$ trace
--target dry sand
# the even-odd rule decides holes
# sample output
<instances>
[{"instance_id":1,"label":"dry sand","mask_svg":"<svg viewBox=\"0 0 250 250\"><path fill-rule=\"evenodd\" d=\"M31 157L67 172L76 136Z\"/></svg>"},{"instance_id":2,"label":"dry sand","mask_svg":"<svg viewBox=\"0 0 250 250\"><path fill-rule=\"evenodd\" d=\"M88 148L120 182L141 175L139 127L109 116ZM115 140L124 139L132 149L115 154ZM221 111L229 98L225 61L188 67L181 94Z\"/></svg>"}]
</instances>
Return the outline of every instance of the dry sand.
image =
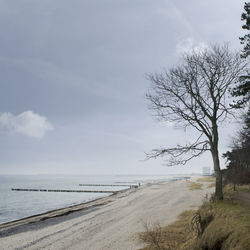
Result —
<instances>
[{"instance_id":1,"label":"dry sand","mask_svg":"<svg viewBox=\"0 0 250 250\"><path fill-rule=\"evenodd\" d=\"M188 182L184 180L165 182L143 186L137 189L131 189L112 196L100 199L96 201L81 205L63 209L11 223L0 225L0 249L38 249L93 250L130 250L139 249L144 246L138 240L137 233L143 231L145 222L154 223L160 223L160 225L166 225L174 221L181 212L188 209L194 209L200 205L205 195L212 192L214 190L205 188L201 190L190 191L188 188Z\"/></svg>"}]
</instances>

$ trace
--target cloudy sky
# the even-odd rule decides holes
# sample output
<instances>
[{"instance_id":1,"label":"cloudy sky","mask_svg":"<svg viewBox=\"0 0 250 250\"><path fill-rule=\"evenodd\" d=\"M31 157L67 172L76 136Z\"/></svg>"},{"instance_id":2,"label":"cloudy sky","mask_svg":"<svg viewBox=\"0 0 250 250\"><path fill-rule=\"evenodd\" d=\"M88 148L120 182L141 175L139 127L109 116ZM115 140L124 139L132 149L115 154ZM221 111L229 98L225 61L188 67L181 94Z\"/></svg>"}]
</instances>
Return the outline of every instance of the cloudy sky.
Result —
<instances>
[{"instance_id":1,"label":"cloudy sky","mask_svg":"<svg viewBox=\"0 0 250 250\"><path fill-rule=\"evenodd\" d=\"M229 0L178 0L38 0L0 0L0 139L0 174L150 174L158 174L199 172L203 166L211 166L210 155L205 155L183 167L167 168L161 159L157 160L143 161L145 157L144 153L161 146L171 146L193 138L194 134L175 129L169 124L158 124L152 117L145 96L150 84L145 78L145 73L158 72L177 63L181 53L195 47L203 47L210 43L230 42L231 49L241 49L238 37L242 34L240 16L243 9L244 1ZM221 140L221 153L229 145L231 132L224 128Z\"/></svg>"}]
</instances>

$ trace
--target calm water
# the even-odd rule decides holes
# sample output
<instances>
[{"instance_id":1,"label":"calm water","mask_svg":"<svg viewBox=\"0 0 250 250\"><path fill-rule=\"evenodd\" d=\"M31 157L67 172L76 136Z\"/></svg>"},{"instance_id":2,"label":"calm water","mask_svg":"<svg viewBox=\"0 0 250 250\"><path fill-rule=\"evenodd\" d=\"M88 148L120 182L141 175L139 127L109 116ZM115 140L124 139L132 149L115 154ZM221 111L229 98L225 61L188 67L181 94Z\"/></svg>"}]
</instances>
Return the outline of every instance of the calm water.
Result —
<instances>
[{"instance_id":1,"label":"calm water","mask_svg":"<svg viewBox=\"0 0 250 250\"><path fill-rule=\"evenodd\" d=\"M113 184L138 183L144 184L161 180L170 180L172 176L127 176L123 175L115 176L56 176L38 175L36 176L0 176L0 224L22 218L48 211L93 200L102 197L107 196L111 194L99 193L65 193L43 192L25 192L11 191L11 188L34 188L57 189L70 189L77 190L75 189L88 190L110 190L119 191L127 187L87 187L79 186L79 184Z\"/></svg>"}]
</instances>

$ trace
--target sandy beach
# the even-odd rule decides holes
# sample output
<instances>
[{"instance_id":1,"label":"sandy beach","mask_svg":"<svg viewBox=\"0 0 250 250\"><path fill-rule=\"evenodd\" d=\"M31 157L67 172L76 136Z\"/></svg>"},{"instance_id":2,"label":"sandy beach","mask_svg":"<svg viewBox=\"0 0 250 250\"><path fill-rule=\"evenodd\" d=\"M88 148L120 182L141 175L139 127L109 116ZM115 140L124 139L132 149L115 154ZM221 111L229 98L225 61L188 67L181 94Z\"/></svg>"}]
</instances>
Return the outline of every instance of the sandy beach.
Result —
<instances>
[{"instance_id":1,"label":"sandy beach","mask_svg":"<svg viewBox=\"0 0 250 250\"><path fill-rule=\"evenodd\" d=\"M106 250L130 250L139 249L144 246L139 241L136 233L145 231L144 226L146 222L154 224L166 225L174 221L180 213L186 210L198 208L206 194L212 193L213 189L204 188L201 190L190 191L188 187L189 183L185 180L177 180L179 181L163 182L142 186L136 189L132 189L88 203L57 210L37 216L35 216L14 222L0 225L0 249L48 249L97 250L101 249Z\"/></svg>"}]
</instances>

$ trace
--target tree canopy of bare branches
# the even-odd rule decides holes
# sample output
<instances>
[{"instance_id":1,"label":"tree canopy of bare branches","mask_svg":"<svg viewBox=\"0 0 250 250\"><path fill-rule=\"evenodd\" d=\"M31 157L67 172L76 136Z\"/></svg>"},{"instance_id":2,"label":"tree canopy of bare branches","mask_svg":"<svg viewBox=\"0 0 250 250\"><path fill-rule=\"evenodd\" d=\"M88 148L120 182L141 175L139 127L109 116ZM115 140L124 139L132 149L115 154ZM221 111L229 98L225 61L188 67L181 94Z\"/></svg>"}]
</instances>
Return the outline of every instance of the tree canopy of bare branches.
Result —
<instances>
[{"instance_id":1,"label":"tree canopy of bare branches","mask_svg":"<svg viewBox=\"0 0 250 250\"><path fill-rule=\"evenodd\" d=\"M240 57L239 53L230 52L227 45L219 46L215 45L201 51L183 55L183 61L180 65L160 73L151 74L147 76L152 84L150 89L146 96L150 103L150 107L157 118L162 121L174 122L177 126L185 128L192 127L197 131L197 140L186 145L178 145L173 148L166 148L156 149L147 155L148 158L155 158L159 156L168 156L169 165L174 165L183 164L206 151L210 151L212 155L216 177L216 197L222 200L222 178L220 168L218 148L219 135L218 132L218 126L224 122L228 116L232 114L232 110L227 99L229 88L235 84L246 69L246 62Z\"/></svg>"}]
</instances>

